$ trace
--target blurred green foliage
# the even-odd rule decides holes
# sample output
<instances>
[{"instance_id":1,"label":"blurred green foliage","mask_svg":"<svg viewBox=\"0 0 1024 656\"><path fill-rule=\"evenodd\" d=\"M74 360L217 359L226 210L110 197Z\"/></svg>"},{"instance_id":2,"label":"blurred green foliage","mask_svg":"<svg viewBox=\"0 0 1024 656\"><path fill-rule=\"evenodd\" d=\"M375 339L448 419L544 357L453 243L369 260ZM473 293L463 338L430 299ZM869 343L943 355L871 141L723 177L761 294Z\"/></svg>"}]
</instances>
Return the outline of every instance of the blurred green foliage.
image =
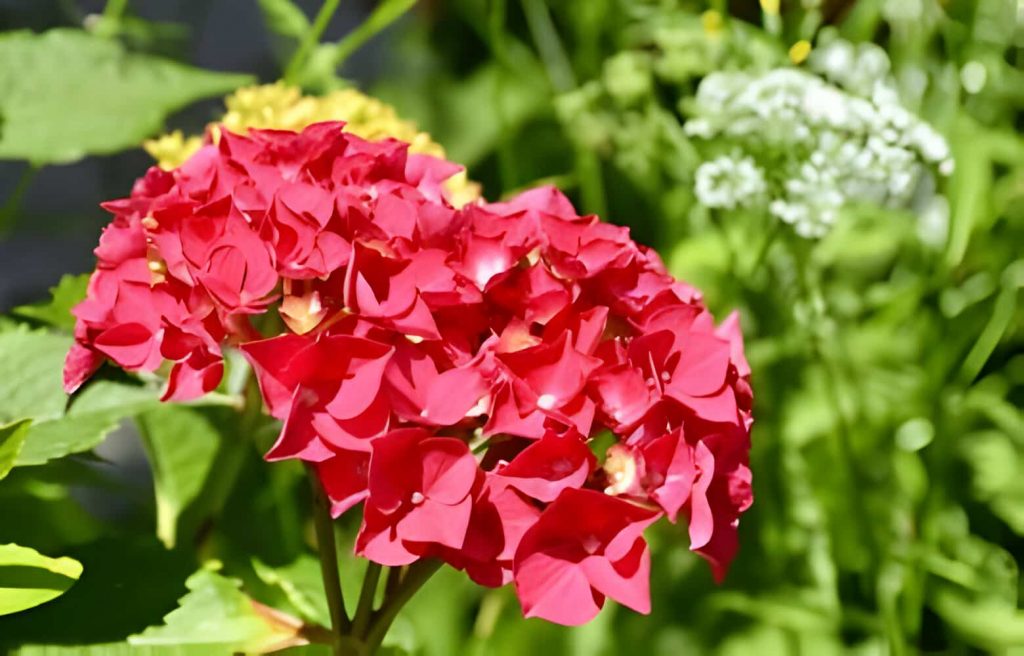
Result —
<instances>
[{"instance_id":1,"label":"blurred green foliage","mask_svg":"<svg viewBox=\"0 0 1024 656\"><path fill-rule=\"evenodd\" d=\"M568 190L584 209L633 228L635 238L657 247L674 273L699 287L718 316L740 308L757 397L752 460L756 503L741 523L741 551L722 587L686 549L685 534L665 526L650 537L655 551L652 616L639 616L611 605L592 625L572 630L522 618L510 590L484 591L447 568L400 615L386 642L396 654L639 654L1024 653L1021 564L1024 560L1024 80L1024 10L1016 0L791 0L775 15L771 2L670 0L452 0L422 4L399 27L385 74L371 90L419 122L496 197L547 180ZM66 407L57 375L69 328L66 311L83 289L68 278L47 304L23 308L0 322L0 462L16 465L0 484L0 539L82 562L83 580L56 601L0 620L0 644L35 653L193 653L225 653L267 637L247 632L246 596L310 621L325 621L302 472L294 463L264 464L260 458L276 429L256 411L237 411L246 393L244 365L231 361L225 388L202 406L153 408L156 380L104 379ZM714 71L759 72L790 65L793 44L815 41L826 27L851 43L874 42L885 48L901 103L947 137L956 166L950 177L931 180L941 205L849 203L832 231L819 241L804 240L763 210L703 208L695 197L695 173L715 150L685 130L699 82ZM42 163L127 147L153 132L166 113L193 98L222 92L239 80L190 71L152 97L150 75L107 80L154 104L136 126L117 120L109 135L81 109L90 140L1 150ZM372 31L291 57L317 23L286 0L258 2L272 30L283 39L281 62L312 92L344 84L336 68ZM0 49L32 39L57 39L103 53L157 42L134 37L157 28L113 10L87 34L0 35ZM88 453L126 417L135 417L152 467L152 491ZM218 642L193 628L175 638L182 617L227 617L241 632ZM0 98L5 128L45 95L37 84L21 84L25 99ZM341 574L348 599L355 598L365 564L344 555ZM112 519L82 504L88 497L128 499L128 508ZM389 1L375 19L390 23L409 4ZM357 528L347 517L337 525L343 544ZM221 574L199 568L212 558L223 564ZM14 60L0 57L0 82ZM33 110L31 121L56 120ZM85 652L67 646L99 645Z\"/></svg>"}]
</instances>

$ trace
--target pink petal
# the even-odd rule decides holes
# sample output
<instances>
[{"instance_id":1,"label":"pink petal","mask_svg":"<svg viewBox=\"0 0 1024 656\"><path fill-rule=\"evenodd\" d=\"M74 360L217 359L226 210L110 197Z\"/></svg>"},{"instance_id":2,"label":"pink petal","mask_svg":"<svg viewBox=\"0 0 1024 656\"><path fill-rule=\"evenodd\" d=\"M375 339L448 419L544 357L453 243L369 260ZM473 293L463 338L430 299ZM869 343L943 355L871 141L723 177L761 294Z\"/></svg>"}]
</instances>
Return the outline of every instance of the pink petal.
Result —
<instances>
[{"instance_id":1,"label":"pink petal","mask_svg":"<svg viewBox=\"0 0 1024 656\"><path fill-rule=\"evenodd\" d=\"M155 335L143 325L136 323L126 323L115 326L104 331L94 340L95 347L122 367L133 369L141 367L151 361L154 353L159 357Z\"/></svg>"},{"instance_id":2,"label":"pink petal","mask_svg":"<svg viewBox=\"0 0 1024 656\"><path fill-rule=\"evenodd\" d=\"M273 338L242 344L239 348L256 373L262 396L268 407L271 415L279 419L285 419L290 408L294 391L299 381L292 377L283 375L287 366L298 353L312 344L310 339L292 334L285 334Z\"/></svg>"},{"instance_id":3,"label":"pink petal","mask_svg":"<svg viewBox=\"0 0 1024 656\"><path fill-rule=\"evenodd\" d=\"M690 500L691 504L691 512L689 526L690 548L695 551L706 546L711 539L714 529L714 519L713 512L707 496L715 471L715 463L714 456L703 442L698 442L695 449L695 460L700 473L693 486Z\"/></svg>"},{"instance_id":4,"label":"pink petal","mask_svg":"<svg viewBox=\"0 0 1024 656\"><path fill-rule=\"evenodd\" d=\"M719 390L724 384L729 364L730 352L729 343L717 337L698 333L691 333L686 341L680 359L672 375L671 387L689 396L708 396Z\"/></svg>"},{"instance_id":5,"label":"pink petal","mask_svg":"<svg viewBox=\"0 0 1024 656\"><path fill-rule=\"evenodd\" d=\"M429 438L423 440L419 446L420 459L422 470L420 492L428 498L440 503L455 504L460 502L468 496L476 480L479 468L467 445L460 440L449 438Z\"/></svg>"},{"instance_id":6,"label":"pink petal","mask_svg":"<svg viewBox=\"0 0 1024 656\"><path fill-rule=\"evenodd\" d=\"M529 446L518 455L497 475L497 479L517 489L526 495L543 502L553 502L564 489L582 487L596 464L596 459L578 434L573 432L560 436L549 430L542 438Z\"/></svg>"},{"instance_id":7,"label":"pink petal","mask_svg":"<svg viewBox=\"0 0 1024 656\"><path fill-rule=\"evenodd\" d=\"M68 394L74 393L102 364L104 359L101 354L76 342L69 351L66 357L63 374L63 383L64 391Z\"/></svg>"},{"instance_id":8,"label":"pink petal","mask_svg":"<svg viewBox=\"0 0 1024 656\"><path fill-rule=\"evenodd\" d=\"M469 525L472 508L472 500L468 498L452 506L432 500L428 497L407 513L396 525L396 533L401 539L414 542L433 543L456 549L462 548Z\"/></svg>"},{"instance_id":9,"label":"pink petal","mask_svg":"<svg viewBox=\"0 0 1024 656\"><path fill-rule=\"evenodd\" d=\"M421 416L424 421L437 425L452 425L463 419L469 411L487 393L487 386L479 371L469 368L454 368L439 374L427 391L425 402Z\"/></svg>"},{"instance_id":10,"label":"pink petal","mask_svg":"<svg viewBox=\"0 0 1024 656\"><path fill-rule=\"evenodd\" d=\"M562 560L543 553L534 553L516 562L514 569L515 586L525 617L536 617L567 626L577 626L587 623L597 615L603 605L603 595L594 592L585 572L579 565Z\"/></svg>"},{"instance_id":11,"label":"pink petal","mask_svg":"<svg viewBox=\"0 0 1024 656\"><path fill-rule=\"evenodd\" d=\"M646 542L641 538L637 538L629 552L619 561L613 563L603 557L592 556L583 560L580 565L591 585L601 593L640 613L646 614L650 613L650 553Z\"/></svg>"}]
</instances>

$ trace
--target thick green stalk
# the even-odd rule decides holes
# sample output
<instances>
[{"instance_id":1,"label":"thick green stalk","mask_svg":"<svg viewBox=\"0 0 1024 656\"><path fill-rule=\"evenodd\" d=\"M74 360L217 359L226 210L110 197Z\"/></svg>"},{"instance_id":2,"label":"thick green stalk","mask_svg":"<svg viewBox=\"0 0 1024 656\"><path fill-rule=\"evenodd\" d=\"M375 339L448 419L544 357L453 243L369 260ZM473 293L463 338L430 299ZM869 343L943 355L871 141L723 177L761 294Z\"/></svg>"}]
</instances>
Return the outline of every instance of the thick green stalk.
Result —
<instances>
[{"instance_id":1,"label":"thick green stalk","mask_svg":"<svg viewBox=\"0 0 1024 656\"><path fill-rule=\"evenodd\" d=\"M436 559L420 560L409 567L405 575L398 586L394 589L392 594L386 597L381 608L373 617L365 641L368 651L372 654L382 642L388 630L401 609L441 566L443 562ZM392 576L398 570L392 570Z\"/></svg>"},{"instance_id":2,"label":"thick green stalk","mask_svg":"<svg viewBox=\"0 0 1024 656\"><path fill-rule=\"evenodd\" d=\"M315 473L311 470L309 471L314 497L314 521L323 582L331 620L331 627L335 637L334 651L337 656L343 656L342 637L348 634L351 628L351 624L346 613L340 580L334 531L328 499Z\"/></svg>"},{"instance_id":3,"label":"thick green stalk","mask_svg":"<svg viewBox=\"0 0 1024 656\"><path fill-rule=\"evenodd\" d=\"M373 607L382 570L382 566L371 561L365 574L352 627L352 632L355 637L363 636L368 627L373 611Z\"/></svg>"}]
</instances>

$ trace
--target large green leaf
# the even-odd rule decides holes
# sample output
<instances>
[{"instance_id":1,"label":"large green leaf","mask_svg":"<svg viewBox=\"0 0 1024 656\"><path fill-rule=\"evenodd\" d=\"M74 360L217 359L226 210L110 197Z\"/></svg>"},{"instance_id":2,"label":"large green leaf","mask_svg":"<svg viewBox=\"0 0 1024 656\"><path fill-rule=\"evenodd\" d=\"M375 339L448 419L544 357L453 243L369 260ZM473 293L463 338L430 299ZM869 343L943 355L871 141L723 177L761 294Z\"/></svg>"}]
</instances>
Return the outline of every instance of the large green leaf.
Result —
<instances>
[{"instance_id":1,"label":"large green leaf","mask_svg":"<svg viewBox=\"0 0 1024 656\"><path fill-rule=\"evenodd\" d=\"M0 427L0 480L6 477L12 468L23 446L31 420L26 419L13 422Z\"/></svg>"},{"instance_id":2,"label":"large green leaf","mask_svg":"<svg viewBox=\"0 0 1024 656\"><path fill-rule=\"evenodd\" d=\"M73 162L87 155L113 153L135 146L161 129L166 116L201 98L223 94L252 81L250 76L205 71L155 57L127 52L118 42L73 29L56 29L40 34L20 30L0 36L0 115L4 116L0 140L0 159L27 159L37 164Z\"/></svg>"},{"instance_id":3,"label":"large green leaf","mask_svg":"<svg viewBox=\"0 0 1024 656\"><path fill-rule=\"evenodd\" d=\"M186 509L199 498L210 476L222 442L221 434L202 410L178 406L163 406L140 415L138 422L153 471L157 514L157 535L169 548L177 542L179 530L179 519Z\"/></svg>"},{"instance_id":4,"label":"large green leaf","mask_svg":"<svg viewBox=\"0 0 1024 656\"><path fill-rule=\"evenodd\" d=\"M305 554L290 564L280 567L271 567L258 560L253 560L253 567L260 580L270 586L280 588L286 598L302 616L309 620L325 626L330 626L330 618L325 595L323 589L323 581L318 558Z\"/></svg>"},{"instance_id":5,"label":"large green leaf","mask_svg":"<svg viewBox=\"0 0 1024 656\"><path fill-rule=\"evenodd\" d=\"M166 549L153 537L138 538L107 525L97 541L66 548L61 551L82 564L86 573L77 584L58 599L32 610L0 618L0 654L11 647L24 644L75 645L125 642L128 636L158 622L184 593L184 582L197 565L190 554Z\"/></svg>"},{"instance_id":6,"label":"large green leaf","mask_svg":"<svg viewBox=\"0 0 1024 656\"><path fill-rule=\"evenodd\" d=\"M129 637L130 644L140 646L185 645L220 649L225 654L236 652L264 653L302 642L296 638L301 622L256 603L240 590L240 582L223 576L208 569L203 569L191 576L186 583L190 592L180 600L179 607L166 616L163 625L151 627L140 634Z\"/></svg>"},{"instance_id":7,"label":"large green leaf","mask_svg":"<svg viewBox=\"0 0 1024 656\"><path fill-rule=\"evenodd\" d=\"M64 357L72 343L70 337L19 328L0 333L0 424L29 417L38 420L53 419L61 415L67 400L62 388L62 372Z\"/></svg>"},{"instance_id":8,"label":"large green leaf","mask_svg":"<svg viewBox=\"0 0 1024 656\"><path fill-rule=\"evenodd\" d=\"M42 555L33 549L13 544L0 545L0 615L11 614L43 604L61 595L77 581L82 572L82 565L77 561L68 557L50 558Z\"/></svg>"},{"instance_id":9,"label":"large green leaf","mask_svg":"<svg viewBox=\"0 0 1024 656\"><path fill-rule=\"evenodd\" d=\"M51 299L46 302L15 308L14 313L19 316L38 321L61 329L73 330L75 323L75 319L70 310L85 297L90 275L86 274L74 275L69 274L62 277L57 286L51 288Z\"/></svg>"},{"instance_id":10,"label":"large green leaf","mask_svg":"<svg viewBox=\"0 0 1024 656\"><path fill-rule=\"evenodd\" d=\"M72 404L65 415L51 420L34 423L29 430L23 447L16 461L16 465L39 465L53 459L90 450L102 442L105 437L119 426L124 419L156 406L158 402L156 392L152 389L107 381L98 381L85 388Z\"/></svg>"}]
</instances>

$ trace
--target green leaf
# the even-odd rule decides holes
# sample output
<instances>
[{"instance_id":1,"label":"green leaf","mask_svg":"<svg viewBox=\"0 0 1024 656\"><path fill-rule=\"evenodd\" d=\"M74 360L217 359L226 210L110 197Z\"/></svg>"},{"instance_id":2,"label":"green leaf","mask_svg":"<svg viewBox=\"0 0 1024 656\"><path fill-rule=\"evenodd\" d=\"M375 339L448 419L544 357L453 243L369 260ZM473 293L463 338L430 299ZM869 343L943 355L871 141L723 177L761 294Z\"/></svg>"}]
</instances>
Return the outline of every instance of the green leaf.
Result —
<instances>
[{"instance_id":1,"label":"green leaf","mask_svg":"<svg viewBox=\"0 0 1024 656\"><path fill-rule=\"evenodd\" d=\"M183 552L166 550L153 536L135 537L107 525L97 541L63 549L62 552L82 563L86 573L72 589L58 599L35 609L0 619L0 654L15 645L30 644L69 645L123 643L128 637L159 621L185 592L184 582L196 567L194 557Z\"/></svg>"},{"instance_id":2,"label":"green leaf","mask_svg":"<svg viewBox=\"0 0 1024 656\"><path fill-rule=\"evenodd\" d=\"M954 267L960 264L964 257L972 234L978 221L988 213L993 181L992 164L988 150L982 146L981 129L963 114L957 122L951 143L957 165L950 182L950 230L945 257L948 267Z\"/></svg>"},{"instance_id":3,"label":"green leaf","mask_svg":"<svg viewBox=\"0 0 1024 656\"><path fill-rule=\"evenodd\" d=\"M73 162L87 155L113 153L133 147L162 128L166 116L200 99L229 92L252 81L251 76L205 71L155 57L127 52L118 42L71 29L56 29L40 34L22 31L8 33L0 37L0 112L4 118L3 131L0 135L0 159L25 159L37 164Z\"/></svg>"},{"instance_id":4,"label":"green leaf","mask_svg":"<svg viewBox=\"0 0 1024 656\"><path fill-rule=\"evenodd\" d=\"M274 568L258 560L253 560L253 566L258 578L268 585L280 588L288 600L304 618L325 626L330 626L330 618L326 600L323 590L323 581L318 559L308 555L304 555L286 566Z\"/></svg>"},{"instance_id":5,"label":"green leaf","mask_svg":"<svg viewBox=\"0 0 1024 656\"><path fill-rule=\"evenodd\" d=\"M139 417L138 423L153 472L157 514L157 535L166 546L174 547L179 533L179 521L185 510L199 498L210 476L222 442L221 434L205 414L198 409L176 406L164 406L149 411Z\"/></svg>"},{"instance_id":6,"label":"green leaf","mask_svg":"<svg viewBox=\"0 0 1024 656\"><path fill-rule=\"evenodd\" d=\"M62 414L67 398L62 389L62 371L64 358L72 342L71 337L38 331L17 329L0 333L0 422L5 423L26 418L38 420L56 418Z\"/></svg>"},{"instance_id":7,"label":"green leaf","mask_svg":"<svg viewBox=\"0 0 1024 656\"><path fill-rule=\"evenodd\" d=\"M97 381L87 387L77 396L64 416L35 423L30 427L16 465L40 465L50 460L90 450L99 444L127 418L156 406L158 402L156 392L152 389L107 381Z\"/></svg>"},{"instance_id":8,"label":"green leaf","mask_svg":"<svg viewBox=\"0 0 1024 656\"><path fill-rule=\"evenodd\" d=\"M300 40L311 28L308 18L304 12L290 0L258 0L265 21L269 28L280 35Z\"/></svg>"},{"instance_id":9,"label":"green leaf","mask_svg":"<svg viewBox=\"0 0 1024 656\"><path fill-rule=\"evenodd\" d=\"M41 322L54 327L73 331L75 319L70 310L85 297L90 275L86 274L74 275L69 274L62 277L57 286L51 288L51 299L47 302L23 306L14 309L13 313L21 317Z\"/></svg>"},{"instance_id":10,"label":"green leaf","mask_svg":"<svg viewBox=\"0 0 1024 656\"><path fill-rule=\"evenodd\" d=\"M207 568L192 575L185 584L190 592L179 601L179 607L165 617L163 625L148 628L143 633L129 637L129 643L136 646L187 645L218 647L225 653L238 652L264 653L298 643L297 635L301 622L256 603L240 590L240 581L223 576Z\"/></svg>"},{"instance_id":11,"label":"green leaf","mask_svg":"<svg viewBox=\"0 0 1024 656\"><path fill-rule=\"evenodd\" d=\"M0 480L4 479L13 467L24 443L31 420L20 420L0 427Z\"/></svg>"},{"instance_id":12,"label":"green leaf","mask_svg":"<svg viewBox=\"0 0 1024 656\"><path fill-rule=\"evenodd\" d=\"M975 599L968 595L955 590L950 586L942 586L934 591L931 600L936 611L949 625L953 630L967 639L973 644L982 646L997 652L1008 648L1024 646L1024 612L1016 609L1009 605L989 599Z\"/></svg>"},{"instance_id":13,"label":"green leaf","mask_svg":"<svg viewBox=\"0 0 1024 656\"><path fill-rule=\"evenodd\" d=\"M13 544L0 545L0 615L11 614L43 604L59 596L69 589L79 579L83 568L79 562L70 558L50 558L42 555L33 549Z\"/></svg>"}]
</instances>

